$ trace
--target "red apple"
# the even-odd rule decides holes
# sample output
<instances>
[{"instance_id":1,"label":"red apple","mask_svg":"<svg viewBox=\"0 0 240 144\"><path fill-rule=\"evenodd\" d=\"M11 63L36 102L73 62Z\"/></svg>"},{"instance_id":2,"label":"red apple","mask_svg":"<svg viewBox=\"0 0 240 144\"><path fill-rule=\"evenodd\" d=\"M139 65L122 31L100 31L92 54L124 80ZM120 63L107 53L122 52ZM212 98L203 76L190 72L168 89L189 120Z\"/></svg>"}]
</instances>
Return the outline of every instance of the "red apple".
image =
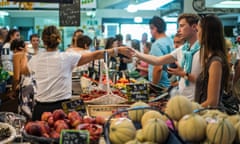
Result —
<instances>
[{"instance_id":1,"label":"red apple","mask_svg":"<svg viewBox=\"0 0 240 144\"><path fill-rule=\"evenodd\" d=\"M29 128L25 130L28 132L27 133L31 135L38 136L42 136L42 130L40 125L35 122L30 123L27 127Z\"/></svg>"},{"instance_id":2,"label":"red apple","mask_svg":"<svg viewBox=\"0 0 240 144\"><path fill-rule=\"evenodd\" d=\"M49 120L47 121L49 126L51 127L54 126L54 121L53 116L51 116L47 119Z\"/></svg>"},{"instance_id":3,"label":"red apple","mask_svg":"<svg viewBox=\"0 0 240 144\"><path fill-rule=\"evenodd\" d=\"M84 124L85 123L89 123L89 124L94 122L96 120L94 119L93 118L89 116L85 116L83 119Z\"/></svg>"},{"instance_id":4,"label":"red apple","mask_svg":"<svg viewBox=\"0 0 240 144\"><path fill-rule=\"evenodd\" d=\"M70 121L71 126L74 127L75 127L79 124L83 122L82 118L79 114L78 112L74 111L68 113L68 118Z\"/></svg>"},{"instance_id":5,"label":"red apple","mask_svg":"<svg viewBox=\"0 0 240 144\"><path fill-rule=\"evenodd\" d=\"M41 116L41 120L44 121L48 121L48 118L53 115L52 114L51 112L44 112Z\"/></svg>"},{"instance_id":6,"label":"red apple","mask_svg":"<svg viewBox=\"0 0 240 144\"><path fill-rule=\"evenodd\" d=\"M65 119L67 117L65 113L62 109L58 109L53 112L53 117L54 121L61 120Z\"/></svg>"},{"instance_id":7,"label":"red apple","mask_svg":"<svg viewBox=\"0 0 240 144\"><path fill-rule=\"evenodd\" d=\"M104 117L100 116L96 116L95 119L96 124L104 125L106 121Z\"/></svg>"},{"instance_id":8,"label":"red apple","mask_svg":"<svg viewBox=\"0 0 240 144\"><path fill-rule=\"evenodd\" d=\"M60 134L53 130L52 132L51 130L50 137L53 138L59 138L60 136Z\"/></svg>"},{"instance_id":9,"label":"red apple","mask_svg":"<svg viewBox=\"0 0 240 144\"><path fill-rule=\"evenodd\" d=\"M49 134L50 132L50 128L47 122L45 121L36 121L36 122L41 128L42 134L46 133Z\"/></svg>"}]
</instances>

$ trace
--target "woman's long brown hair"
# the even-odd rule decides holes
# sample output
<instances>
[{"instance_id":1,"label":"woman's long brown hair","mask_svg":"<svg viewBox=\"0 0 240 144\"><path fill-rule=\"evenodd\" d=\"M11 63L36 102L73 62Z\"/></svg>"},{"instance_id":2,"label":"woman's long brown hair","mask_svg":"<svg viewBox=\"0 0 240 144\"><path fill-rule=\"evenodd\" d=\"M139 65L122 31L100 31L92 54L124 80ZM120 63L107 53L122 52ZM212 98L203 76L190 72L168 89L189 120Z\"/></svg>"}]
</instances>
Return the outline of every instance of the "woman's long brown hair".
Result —
<instances>
[{"instance_id":1,"label":"woman's long brown hair","mask_svg":"<svg viewBox=\"0 0 240 144\"><path fill-rule=\"evenodd\" d=\"M224 82L224 88L227 88L228 83L229 79L229 74L230 72L228 63L227 58L227 52L225 47L225 43L223 26L221 21L217 16L213 15L208 15L206 16L201 18L200 22L200 26L202 30L202 35L200 38L200 43L201 47L200 52L200 59L202 66L202 68L205 76L206 69L207 65L207 62L209 58L209 54L221 57L222 58L222 62L223 72L224 76L222 76L222 82Z\"/></svg>"}]
</instances>

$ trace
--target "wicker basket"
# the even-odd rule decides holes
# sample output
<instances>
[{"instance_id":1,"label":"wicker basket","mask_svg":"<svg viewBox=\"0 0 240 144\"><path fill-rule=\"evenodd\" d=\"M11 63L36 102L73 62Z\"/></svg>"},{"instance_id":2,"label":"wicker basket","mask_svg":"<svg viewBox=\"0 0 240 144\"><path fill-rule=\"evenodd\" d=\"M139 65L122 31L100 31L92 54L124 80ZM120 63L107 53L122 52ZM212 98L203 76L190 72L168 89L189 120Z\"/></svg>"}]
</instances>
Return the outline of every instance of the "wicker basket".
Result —
<instances>
[{"instance_id":1,"label":"wicker basket","mask_svg":"<svg viewBox=\"0 0 240 144\"><path fill-rule=\"evenodd\" d=\"M186 144L186 142L184 142L178 134L174 126L174 124L171 118L165 113L161 111L158 110L160 109L156 109L151 107L146 107L141 106L137 107L131 108L121 110L116 112L112 115L110 116L105 125L104 130L104 136L106 143L107 144L111 144L111 143L109 139L109 131L111 119L113 118L117 115L121 113L130 111L134 110L145 109L149 109L159 111L159 112L167 117L168 117L168 118L172 125L172 128L169 128L169 133L170 131L167 141L166 140L165 144ZM139 129L141 128L141 125L138 123L134 123L136 128Z\"/></svg>"},{"instance_id":2,"label":"wicker basket","mask_svg":"<svg viewBox=\"0 0 240 144\"><path fill-rule=\"evenodd\" d=\"M131 106L129 105L88 105L87 108L87 114L92 117L99 116L103 116L104 118L108 118L115 112L120 110L129 108Z\"/></svg>"},{"instance_id":3,"label":"wicker basket","mask_svg":"<svg viewBox=\"0 0 240 144\"><path fill-rule=\"evenodd\" d=\"M96 88L101 89L103 89L107 91L107 94L97 98L87 101L85 101L85 103L90 104L102 105L113 104L118 104L127 102L127 99L124 98L118 95L114 94L113 93L110 87L109 79L109 75L107 65L103 62L102 61L101 68L100 77L99 86ZM103 70L105 70L106 77L107 83L108 84L103 84L102 81L103 74Z\"/></svg>"}]
</instances>

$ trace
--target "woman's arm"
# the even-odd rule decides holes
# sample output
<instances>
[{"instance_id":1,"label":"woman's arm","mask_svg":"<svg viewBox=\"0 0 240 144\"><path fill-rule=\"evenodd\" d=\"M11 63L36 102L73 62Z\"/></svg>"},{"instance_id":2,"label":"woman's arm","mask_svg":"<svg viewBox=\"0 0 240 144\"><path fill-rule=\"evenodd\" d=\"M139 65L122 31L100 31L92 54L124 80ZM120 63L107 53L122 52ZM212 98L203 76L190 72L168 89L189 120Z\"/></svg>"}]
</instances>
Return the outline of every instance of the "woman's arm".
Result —
<instances>
[{"instance_id":1,"label":"woman's arm","mask_svg":"<svg viewBox=\"0 0 240 144\"><path fill-rule=\"evenodd\" d=\"M105 50L108 54L108 55L113 57L117 55L119 53L120 53L128 57L129 58L131 58L131 53L129 48L125 47L117 47L119 48L115 48L104 50L98 50L90 53L86 53L82 54L82 55L79 61L77 66L80 66L90 62L91 61L104 58L104 52Z\"/></svg>"},{"instance_id":2,"label":"woman's arm","mask_svg":"<svg viewBox=\"0 0 240 144\"><path fill-rule=\"evenodd\" d=\"M209 68L209 77L208 81L207 96L207 100L202 103L201 105L204 107L213 106L217 106L219 104L220 92L221 87L222 73L222 65L219 61L216 61L212 62Z\"/></svg>"},{"instance_id":3,"label":"woman's arm","mask_svg":"<svg viewBox=\"0 0 240 144\"><path fill-rule=\"evenodd\" d=\"M135 56L140 59L150 64L155 65L160 65L167 64L175 62L175 61L174 57L170 54L165 55L158 57L152 55L146 54L136 51L133 52L136 53L132 55Z\"/></svg>"}]
</instances>

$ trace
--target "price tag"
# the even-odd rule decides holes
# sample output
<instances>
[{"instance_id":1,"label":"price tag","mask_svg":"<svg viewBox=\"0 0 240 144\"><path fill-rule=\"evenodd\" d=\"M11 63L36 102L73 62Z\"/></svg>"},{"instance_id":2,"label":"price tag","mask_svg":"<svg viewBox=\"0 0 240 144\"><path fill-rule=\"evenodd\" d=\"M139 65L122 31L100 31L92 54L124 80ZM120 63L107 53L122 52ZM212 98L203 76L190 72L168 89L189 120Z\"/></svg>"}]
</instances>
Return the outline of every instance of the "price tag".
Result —
<instances>
[{"instance_id":1,"label":"price tag","mask_svg":"<svg viewBox=\"0 0 240 144\"><path fill-rule=\"evenodd\" d=\"M147 83L139 83L135 84L136 83L132 84L128 84L126 85L128 100L130 102L134 102L139 100L143 101L148 102L149 98L149 84Z\"/></svg>"},{"instance_id":2,"label":"price tag","mask_svg":"<svg viewBox=\"0 0 240 144\"><path fill-rule=\"evenodd\" d=\"M64 102L62 104L63 109L65 113L71 112L72 111L76 111L82 116L87 114L86 109L86 107L82 99L75 99L77 100L72 100Z\"/></svg>"},{"instance_id":3,"label":"price tag","mask_svg":"<svg viewBox=\"0 0 240 144\"><path fill-rule=\"evenodd\" d=\"M89 144L89 132L85 130L62 130L61 133L60 140L60 144Z\"/></svg>"}]
</instances>

